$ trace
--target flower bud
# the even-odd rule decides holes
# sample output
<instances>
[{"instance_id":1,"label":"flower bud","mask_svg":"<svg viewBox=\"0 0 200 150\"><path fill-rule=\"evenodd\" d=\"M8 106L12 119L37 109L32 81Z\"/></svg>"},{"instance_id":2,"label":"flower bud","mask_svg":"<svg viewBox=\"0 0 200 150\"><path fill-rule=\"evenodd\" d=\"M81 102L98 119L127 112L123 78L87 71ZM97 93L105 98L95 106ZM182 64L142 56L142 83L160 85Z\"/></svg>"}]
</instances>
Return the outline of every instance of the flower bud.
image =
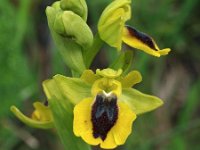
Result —
<instances>
[{"instance_id":1,"label":"flower bud","mask_svg":"<svg viewBox=\"0 0 200 150\"><path fill-rule=\"evenodd\" d=\"M86 0L61 0L60 5L61 9L66 10L70 10L77 14L78 15L86 21L87 19L87 15L88 11L87 9L87 5L85 1Z\"/></svg>"},{"instance_id":2,"label":"flower bud","mask_svg":"<svg viewBox=\"0 0 200 150\"><path fill-rule=\"evenodd\" d=\"M73 12L71 11L64 11L62 12L58 12L55 19L53 26L54 31L58 34L64 38L68 38L77 43L84 49L89 48L87 47L91 46L93 40L93 36L91 31L87 24L82 20L82 18Z\"/></svg>"},{"instance_id":3,"label":"flower bud","mask_svg":"<svg viewBox=\"0 0 200 150\"><path fill-rule=\"evenodd\" d=\"M83 58L83 50L84 50L91 46L93 41L93 35L90 29L86 23L79 15L72 11L66 10L68 11L63 11L60 6L60 2L56 2L51 6L53 7L47 7L46 11L49 27L54 40L65 62L69 68L80 74L86 69Z\"/></svg>"}]
</instances>

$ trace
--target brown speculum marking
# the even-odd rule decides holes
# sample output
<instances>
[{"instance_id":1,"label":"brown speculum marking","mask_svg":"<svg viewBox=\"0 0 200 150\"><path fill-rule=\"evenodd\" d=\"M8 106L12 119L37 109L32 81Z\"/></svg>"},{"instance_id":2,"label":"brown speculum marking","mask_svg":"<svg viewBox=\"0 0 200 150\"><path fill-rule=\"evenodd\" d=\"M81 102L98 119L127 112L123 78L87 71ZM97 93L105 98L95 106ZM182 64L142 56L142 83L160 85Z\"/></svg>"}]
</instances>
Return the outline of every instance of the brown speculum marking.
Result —
<instances>
[{"instance_id":1,"label":"brown speculum marking","mask_svg":"<svg viewBox=\"0 0 200 150\"><path fill-rule=\"evenodd\" d=\"M45 106L49 106L49 103L46 99L44 103Z\"/></svg>"},{"instance_id":2,"label":"brown speculum marking","mask_svg":"<svg viewBox=\"0 0 200 150\"><path fill-rule=\"evenodd\" d=\"M96 97L95 101L92 107L92 112L91 112L92 117L91 119L93 127L93 134L94 138L98 138L99 137L103 140L105 140L107 136L107 134L114 125L116 122L118 117L118 113L117 98L114 94L107 96L103 94L98 94Z\"/></svg>"},{"instance_id":3,"label":"brown speculum marking","mask_svg":"<svg viewBox=\"0 0 200 150\"><path fill-rule=\"evenodd\" d=\"M125 27L127 28L130 35L135 37L143 43L145 44L156 51L158 51L155 46L153 41L151 37L144 33L136 30L135 28L128 26Z\"/></svg>"}]
</instances>

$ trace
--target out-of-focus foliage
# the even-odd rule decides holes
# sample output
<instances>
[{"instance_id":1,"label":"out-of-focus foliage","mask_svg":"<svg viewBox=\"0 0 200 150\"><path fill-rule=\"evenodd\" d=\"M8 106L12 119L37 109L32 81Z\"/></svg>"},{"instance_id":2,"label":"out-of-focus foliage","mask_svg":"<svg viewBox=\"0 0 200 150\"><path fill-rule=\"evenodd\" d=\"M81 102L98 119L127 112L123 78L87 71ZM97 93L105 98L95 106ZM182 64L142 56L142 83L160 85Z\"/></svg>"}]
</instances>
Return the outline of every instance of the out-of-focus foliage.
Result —
<instances>
[{"instance_id":1,"label":"out-of-focus foliage","mask_svg":"<svg viewBox=\"0 0 200 150\"><path fill-rule=\"evenodd\" d=\"M22 39L24 32L25 34L25 29L19 29L21 28L21 24L18 19L20 19L22 20L20 21L25 21L20 18L21 13L16 16L15 10L17 9L12 6L12 5L8 3L8 1L3 2L0 6L1 11L0 22L0 40L0 46L1 53L0 57L1 75L0 85L1 105L5 107L1 107L0 117L1 117L5 115L10 111L6 109L16 100L12 98L21 99L26 99L28 95L26 88L29 88L30 84L29 82L31 77L31 75L27 66L27 62L26 62L22 49L21 51L22 45Z\"/></svg>"},{"instance_id":2,"label":"out-of-focus foliage","mask_svg":"<svg viewBox=\"0 0 200 150\"><path fill-rule=\"evenodd\" d=\"M127 23L145 32L154 37L160 47L169 47L173 50L168 56L158 59L138 51L134 51L133 67L142 72L143 82L138 88L147 93L156 95L165 100L165 105L158 110L146 115L140 116L134 125L132 134L124 146L117 148L121 150L125 149L150 150L160 149L181 150L191 149L196 150L200 149L199 141L200 137L200 120L199 116L200 110L200 52L199 48L200 38L200 22L199 18L200 14L199 8L200 0L165 0L161 1L153 0L133 0L132 5L132 19ZM12 117L9 110L10 105L14 104L22 107L24 112L28 113L32 111L31 102L37 98L42 98L44 93L41 92L41 81L58 73L66 75L68 72L63 63L60 56L50 40L49 32L45 15L45 9L47 5L52 3L53 0L37 0L33 1L29 0L2 0L0 4L0 103L0 149L5 150L28 150L34 149L39 150L52 149L62 149L53 131L36 131L27 127L26 128ZM102 11L111 0L87 0L89 11L88 23L95 33L96 31L96 25ZM93 63L93 68L107 66L107 61L113 61L117 53L106 45L96 58L102 63L100 64ZM124 48L129 50L129 47Z\"/></svg>"},{"instance_id":3,"label":"out-of-focus foliage","mask_svg":"<svg viewBox=\"0 0 200 150\"><path fill-rule=\"evenodd\" d=\"M20 12L16 14L16 8L12 4L7 1L1 1L0 8L0 78L1 76L0 83L0 98L1 102L0 117L1 121L0 122L0 137L1 149L7 148L8 149L13 143L16 144L15 142L18 141L12 132L7 126L8 120L6 119L10 113L9 108L12 103L19 105L22 101L26 99L31 95L33 90L31 86L31 80L32 76L29 70L22 50L21 51L22 45L23 35L25 34L25 30L23 27L23 23L26 23L26 19L24 16L24 12ZM21 25L22 22L22 27Z\"/></svg>"}]
</instances>

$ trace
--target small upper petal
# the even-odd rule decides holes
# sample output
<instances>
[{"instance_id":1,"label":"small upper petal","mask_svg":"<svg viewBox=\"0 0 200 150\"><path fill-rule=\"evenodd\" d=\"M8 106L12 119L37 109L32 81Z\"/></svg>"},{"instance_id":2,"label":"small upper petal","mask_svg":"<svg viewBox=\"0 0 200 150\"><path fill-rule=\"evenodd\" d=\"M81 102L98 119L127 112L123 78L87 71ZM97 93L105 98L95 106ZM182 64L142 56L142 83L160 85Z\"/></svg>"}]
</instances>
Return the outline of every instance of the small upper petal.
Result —
<instances>
[{"instance_id":1,"label":"small upper petal","mask_svg":"<svg viewBox=\"0 0 200 150\"><path fill-rule=\"evenodd\" d=\"M129 73L124 77L122 77L120 81L121 81L122 87L123 88L130 88L136 84L142 81L142 77L140 73L141 72L139 72L135 70L133 71L132 71Z\"/></svg>"}]
</instances>

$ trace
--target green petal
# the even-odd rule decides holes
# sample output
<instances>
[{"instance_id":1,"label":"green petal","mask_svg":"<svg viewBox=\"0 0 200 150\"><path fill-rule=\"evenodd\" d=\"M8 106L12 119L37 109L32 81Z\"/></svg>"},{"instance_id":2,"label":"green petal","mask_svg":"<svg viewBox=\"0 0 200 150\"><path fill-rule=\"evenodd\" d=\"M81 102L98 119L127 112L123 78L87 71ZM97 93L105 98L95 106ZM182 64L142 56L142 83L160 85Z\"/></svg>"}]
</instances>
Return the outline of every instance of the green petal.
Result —
<instances>
[{"instance_id":1,"label":"green petal","mask_svg":"<svg viewBox=\"0 0 200 150\"><path fill-rule=\"evenodd\" d=\"M74 104L76 104L83 99L91 96L91 85L87 83L79 78L71 78L60 75L57 75L52 78L54 79L56 83L63 95L64 96L68 99Z\"/></svg>"},{"instance_id":2,"label":"green petal","mask_svg":"<svg viewBox=\"0 0 200 150\"><path fill-rule=\"evenodd\" d=\"M11 110L19 120L28 125L35 128L47 129L55 127L54 126L52 119L51 121L38 121L30 118L24 115L17 107L13 106L11 106L10 110L11 108Z\"/></svg>"},{"instance_id":3,"label":"green petal","mask_svg":"<svg viewBox=\"0 0 200 150\"><path fill-rule=\"evenodd\" d=\"M98 79L100 79L100 76L96 75L92 70L85 70L81 76L81 79L90 84L92 84Z\"/></svg>"},{"instance_id":4,"label":"green petal","mask_svg":"<svg viewBox=\"0 0 200 150\"><path fill-rule=\"evenodd\" d=\"M130 88L136 84L142 81L142 77L140 73L140 72L134 70L134 71L129 72L125 77L121 79L122 88Z\"/></svg>"},{"instance_id":5,"label":"green petal","mask_svg":"<svg viewBox=\"0 0 200 150\"><path fill-rule=\"evenodd\" d=\"M122 94L119 99L122 101L123 101L129 105L136 114L141 114L147 112L148 112L157 108L163 104L163 101L157 97L150 95L145 94L135 89L130 88L128 89L123 89Z\"/></svg>"}]
</instances>

